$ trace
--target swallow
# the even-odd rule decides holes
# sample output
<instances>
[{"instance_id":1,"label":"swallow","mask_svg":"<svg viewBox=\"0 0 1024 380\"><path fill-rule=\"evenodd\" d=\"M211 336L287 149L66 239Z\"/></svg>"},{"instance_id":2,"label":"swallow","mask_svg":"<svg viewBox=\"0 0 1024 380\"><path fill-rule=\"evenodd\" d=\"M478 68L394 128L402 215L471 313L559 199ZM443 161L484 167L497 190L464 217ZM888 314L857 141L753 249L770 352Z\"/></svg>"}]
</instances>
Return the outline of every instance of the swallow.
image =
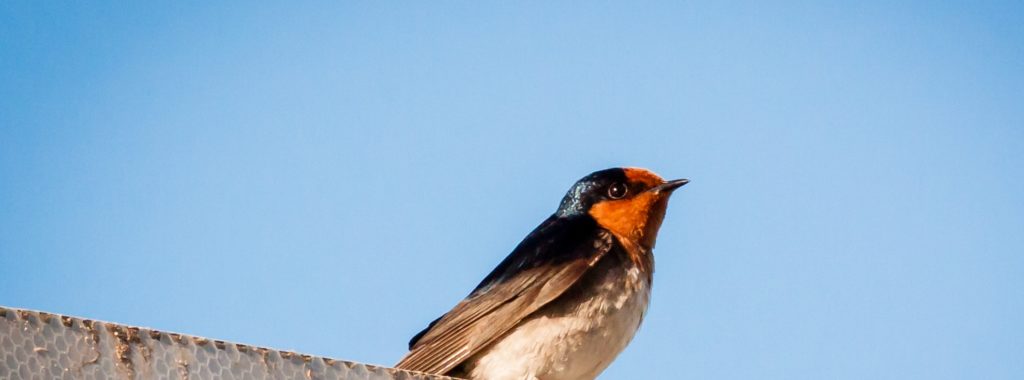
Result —
<instances>
[{"instance_id":1,"label":"swallow","mask_svg":"<svg viewBox=\"0 0 1024 380\"><path fill-rule=\"evenodd\" d=\"M575 380L596 378L628 344L640 326L649 302L654 269L653 248L672 192L690 181L683 179L667 181L650 171L638 168L613 168L591 173L575 183L561 201L557 210L528 235L468 296L410 340L409 351L395 366L402 369L469 379L506 380Z\"/></svg>"}]
</instances>

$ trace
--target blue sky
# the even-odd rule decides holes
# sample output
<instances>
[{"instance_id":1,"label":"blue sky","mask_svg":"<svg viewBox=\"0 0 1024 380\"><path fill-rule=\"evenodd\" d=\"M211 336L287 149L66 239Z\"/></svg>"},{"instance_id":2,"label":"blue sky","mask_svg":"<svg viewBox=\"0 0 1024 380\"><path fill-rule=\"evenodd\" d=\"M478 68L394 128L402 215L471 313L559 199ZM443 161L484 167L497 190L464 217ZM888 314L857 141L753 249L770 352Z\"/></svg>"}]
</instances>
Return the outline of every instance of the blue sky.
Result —
<instances>
[{"instance_id":1,"label":"blue sky","mask_svg":"<svg viewBox=\"0 0 1024 380\"><path fill-rule=\"evenodd\" d=\"M392 364L404 353L406 339L457 302L532 229L552 211L573 181L592 171L614 166L640 166L693 182L675 194L660 235L652 305L639 335L602 378L785 379L1007 379L1024 377L1024 44L1024 7L1020 2L717 3L478 4L466 3L318 3L267 5L183 3L50 4L14 1L0 6L0 304L96 318L364 362Z\"/></svg>"}]
</instances>

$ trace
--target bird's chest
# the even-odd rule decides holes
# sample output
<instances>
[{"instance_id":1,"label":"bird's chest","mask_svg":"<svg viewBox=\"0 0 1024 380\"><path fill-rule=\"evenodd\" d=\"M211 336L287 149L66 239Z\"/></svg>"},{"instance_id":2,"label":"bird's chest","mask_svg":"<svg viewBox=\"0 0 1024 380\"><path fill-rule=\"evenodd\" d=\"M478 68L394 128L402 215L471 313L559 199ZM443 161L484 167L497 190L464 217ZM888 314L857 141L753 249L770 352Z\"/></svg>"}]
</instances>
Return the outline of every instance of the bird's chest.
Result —
<instances>
[{"instance_id":1,"label":"bird's chest","mask_svg":"<svg viewBox=\"0 0 1024 380\"><path fill-rule=\"evenodd\" d=\"M647 307L650 294L650 284L647 276L627 260L610 260L598 265L579 285L526 319L491 347L477 355L468 369L472 379L532 379L558 380L594 379L625 348L639 327Z\"/></svg>"}]
</instances>

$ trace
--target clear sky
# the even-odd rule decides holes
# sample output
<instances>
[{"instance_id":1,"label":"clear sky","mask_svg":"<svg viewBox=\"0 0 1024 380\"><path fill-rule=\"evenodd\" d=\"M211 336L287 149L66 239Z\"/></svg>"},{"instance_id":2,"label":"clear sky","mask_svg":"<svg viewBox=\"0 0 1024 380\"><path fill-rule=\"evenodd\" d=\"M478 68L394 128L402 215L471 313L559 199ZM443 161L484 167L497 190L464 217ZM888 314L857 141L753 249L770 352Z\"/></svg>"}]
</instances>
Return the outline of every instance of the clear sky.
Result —
<instances>
[{"instance_id":1,"label":"clear sky","mask_svg":"<svg viewBox=\"0 0 1024 380\"><path fill-rule=\"evenodd\" d=\"M0 1L0 304L95 318L363 362L392 364L404 353L407 339L458 301L555 207L572 182L589 172L613 166L643 166L669 177L693 180L674 195L656 249L657 267L651 309L638 335L602 379L1021 379L1024 374L1024 8L1021 2L726 3L404 3L206 4L202 2L65 3Z\"/></svg>"}]
</instances>

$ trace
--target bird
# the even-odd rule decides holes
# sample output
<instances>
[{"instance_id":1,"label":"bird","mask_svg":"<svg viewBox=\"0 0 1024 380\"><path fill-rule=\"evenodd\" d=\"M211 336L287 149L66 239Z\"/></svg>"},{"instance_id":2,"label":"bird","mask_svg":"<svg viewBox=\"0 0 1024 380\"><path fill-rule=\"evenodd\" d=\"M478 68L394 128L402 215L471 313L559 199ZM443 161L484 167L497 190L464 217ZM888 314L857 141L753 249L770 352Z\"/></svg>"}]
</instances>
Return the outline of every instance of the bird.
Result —
<instances>
[{"instance_id":1,"label":"bird","mask_svg":"<svg viewBox=\"0 0 1024 380\"><path fill-rule=\"evenodd\" d=\"M561 201L556 211L525 237L499 265L485 277L473 291L449 311L432 322L409 341L409 351L394 367L401 369L474 380L575 380L596 378L630 342L641 324L649 302L654 269L653 249L672 192L687 183L689 179L665 180L650 170L630 167L605 169L591 173L573 184Z\"/></svg>"}]
</instances>

